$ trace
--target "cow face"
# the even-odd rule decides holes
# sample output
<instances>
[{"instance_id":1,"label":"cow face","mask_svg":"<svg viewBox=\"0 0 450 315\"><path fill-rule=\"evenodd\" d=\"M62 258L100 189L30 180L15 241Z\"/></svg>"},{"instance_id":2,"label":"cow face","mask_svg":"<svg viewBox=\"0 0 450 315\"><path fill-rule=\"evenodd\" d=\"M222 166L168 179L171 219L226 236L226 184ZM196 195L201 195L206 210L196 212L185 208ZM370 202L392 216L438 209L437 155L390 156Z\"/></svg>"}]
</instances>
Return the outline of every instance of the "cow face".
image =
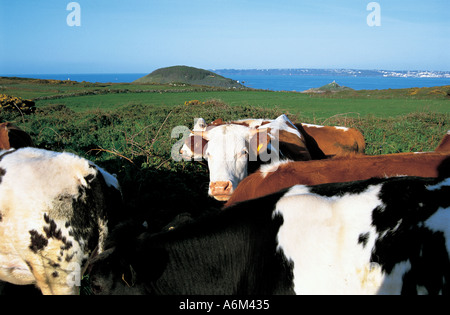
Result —
<instances>
[{"instance_id":1,"label":"cow face","mask_svg":"<svg viewBox=\"0 0 450 315\"><path fill-rule=\"evenodd\" d=\"M258 130L244 125L234 124L226 124L217 126L210 126L204 131L198 132L194 131L192 136L186 139L185 145L192 156L196 159L202 157L207 161L210 175L210 181L208 194L218 200L223 201L228 200L241 180L245 178L248 174L248 167L249 161L257 161L267 150L270 140L266 130ZM270 156L265 158L270 159Z\"/></svg>"},{"instance_id":2,"label":"cow face","mask_svg":"<svg viewBox=\"0 0 450 315\"><path fill-rule=\"evenodd\" d=\"M249 136L249 128L244 126L236 125L222 125L209 131L208 136L209 140L205 148L204 156L208 163L210 175L209 195L213 196L215 199L223 201L228 200L238 183L247 176L247 169L249 150L248 146Z\"/></svg>"}]
</instances>

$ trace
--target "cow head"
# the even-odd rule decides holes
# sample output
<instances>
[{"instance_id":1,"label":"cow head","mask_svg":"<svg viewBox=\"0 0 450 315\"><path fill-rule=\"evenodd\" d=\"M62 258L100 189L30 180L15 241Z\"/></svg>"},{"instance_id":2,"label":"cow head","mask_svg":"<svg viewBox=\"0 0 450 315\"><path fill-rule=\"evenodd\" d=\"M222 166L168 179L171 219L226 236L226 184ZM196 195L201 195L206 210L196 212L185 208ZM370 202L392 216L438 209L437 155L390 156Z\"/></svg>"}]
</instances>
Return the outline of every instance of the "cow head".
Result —
<instances>
[{"instance_id":1,"label":"cow head","mask_svg":"<svg viewBox=\"0 0 450 315\"><path fill-rule=\"evenodd\" d=\"M188 152L191 157L197 158L202 157L208 162L210 177L210 181L208 194L218 200L223 201L228 200L240 181L248 175L248 168L249 162L255 162L259 160L268 161L274 158L278 158L272 138L268 133L266 129L259 129L251 128L243 124L224 124L220 125L212 125L208 127L203 131L192 131L192 135L186 139L184 150L182 149L184 156Z\"/></svg>"},{"instance_id":2,"label":"cow head","mask_svg":"<svg viewBox=\"0 0 450 315\"><path fill-rule=\"evenodd\" d=\"M240 181L262 163L279 161L279 158L297 160L310 160L311 158L302 134L292 123L286 115L282 115L274 120L258 119L251 119L239 120L225 124L221 118L206 126L204 119L198 119L190 136L186 138L185 142L180 152L184 159L207 160L210 173L209 195L219 200L224 201L228 200Z\"/></svg>"}]
</instances>

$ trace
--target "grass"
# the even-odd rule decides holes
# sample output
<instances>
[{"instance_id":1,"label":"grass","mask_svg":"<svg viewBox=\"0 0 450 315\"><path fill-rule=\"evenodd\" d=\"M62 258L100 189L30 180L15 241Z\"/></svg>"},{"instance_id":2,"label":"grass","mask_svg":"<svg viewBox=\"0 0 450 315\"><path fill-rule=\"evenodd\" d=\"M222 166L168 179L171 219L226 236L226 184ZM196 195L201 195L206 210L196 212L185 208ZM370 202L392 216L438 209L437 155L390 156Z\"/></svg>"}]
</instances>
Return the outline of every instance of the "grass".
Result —
<instances>
[{"instance_id":1,"label":"grass","mask_svg":"<svg viewBox=\"0 0 450 315\"><path fill-rule=\"evenodd\" d=\"M50 97L54 98L75 97L80 96L77 94L90 93L108 93L117 94L118 92L149 91L167 91L180 89L179 85L140 84L120 83L96 83L84 82L66 81L48 80L0 77L0 93L16 96L25 99L36 99ZM181 87L185 92L198 87L185 85Z\"/></svg>"},{"instance_id":2,"label":"grass","mask_svg":"<svg viewBox=\"0 0 450 315\"><path fill-rule=\"evenodd\" d=\"M443 114L428 112L416 112L410 114L393 117L382 118L374 116L369 116L365 118L348 118L336 117L329 120L331 124L353 127L363 132L366 142L366 154L370 155L409 152L424 152L434 150L437 146L450 127L450 113Z\"/></svg>"},{"instance_id":3,"label":"grass","mask_svg":"<svg viewBox=\"0 0 450 315\"><path fill-rule=\"evenodd\" d=\"M393 117L418 112L449 113L450 86L416 89L418 88L391 90L374 90L344 91L336 93L308 94L292 92L278 92L255 90L230 90L187 85L183 86L144 84L110 83L104 84L96 83L40 80L12 78L0 78L0 93L26 98L35 99L37 107L53 104L62 104L77 112L82 112L88 110L114 110L127 105L139 104L156 107L167 106L175 106L191 100L207 101L213 99L218 99L231 106L255 106L265 108L277 108L285 110L307 119L312 119L314 123L322 123L330 118L338 115L350 117L364 117L373 115L377 117Z\"/></svg>"},{"instance_id":4,"label":"grass","mask_svg":"<svg viewBox=\"0 0 450 315\"><path fill-rule=\"evenodd\" d=\"M286 92L242 91L187 91L173 93L131 93L96 95L63 98L55 100L43 100L35 102L37 106L44 106L50 104L62 104L75 111L80 112L94 109L111 110L132 104L139 104L156 107L165 106L175 106L191 100L207 101L213 99L218 99L231 106L254 106L264 108L279 108L312 120L316 123L322 123L325 119L337 115L346 115L352 117L364 117L370 115L381 117L390 117L407 114L414 112L430 112L445 113L449 112L449 100L427 99L372 99L350 98L340 99L316 97L300 93Z\"/></svg>"}]
</instances>

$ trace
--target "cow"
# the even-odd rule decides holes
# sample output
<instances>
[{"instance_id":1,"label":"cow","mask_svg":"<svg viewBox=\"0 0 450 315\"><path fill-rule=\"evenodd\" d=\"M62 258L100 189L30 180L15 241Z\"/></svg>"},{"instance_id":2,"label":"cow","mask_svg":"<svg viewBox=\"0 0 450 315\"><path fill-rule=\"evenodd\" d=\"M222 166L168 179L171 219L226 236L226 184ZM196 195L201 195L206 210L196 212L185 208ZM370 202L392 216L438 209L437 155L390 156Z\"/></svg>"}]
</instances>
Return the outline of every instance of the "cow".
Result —
<instances>
[{"instance_id":1,"label":"cow","mask_svg":"<svg viewBox=\"0 0 450 315\"><path fill-rule=\"evenodd\" d=\"M18 285L34 284L44 294L77 294L79 289L81 274L86 267L91 256L102 252L108 232L118 221L122 198L119 184L116 178L90 161L70 153L61 153L28 147L15 150L0 151L0 280Z\"/></svg>"},{"instance_id":2,"label":"cow","mask_svg":"<svg viewBox=\"0 0 450 315\"><path fill-rule=\"evenodd\" d=\"M0 150L7 150L11 148L15 148L16 149L24 147L33 147L34 144L29 134L24 131L15 125L9 122L5 122L0 124Z\"/></svg>"},{"instance_id":3,"label":"cow","mask_svg":"<svg viewBox=\"0 0 450 315\"><path fill-rule=\"evenodd\" d=\"M366 145L364 136L358 129L354 128L339 126L327 126L304 123L294 123L294 126L299 130L300 134L304 137L307 148L313 160L323 159L338 156L343 156L351 154L364 154ZM254 128L259 128L271 122L273 120L263 119L245 119L233 121L237 123L245 123ZM209 125L215 125L223 123L223 119L218 119ZM203 127L205 123L203 119Z\"/></svg>"},{"instance_id":4,"label":"cow","mask_svg":"<svg viewBox=\"0 0 450 315\"><path fill-rule=\"evenodd\" d=\"M227 201L233 193L241 180L258 169L261 164L261 159L250 159L250 163L245 163L245 157L250 150L250 157L264 155L264 149L262 155L260 148L270 148L271 156L263 162L272 162L288 158L298 161L327 159L331 157L352 154L364 154L365 142L363 135L357 129L337 126L332 127L307 124L293 124L284 114L274 120L266 119L244 119L225 122L219 118L208 125L204 119L200 118L196 120L191 135L186 138L180 152L185 160L199 160L203 159L207 160L210 173L209 195L220 201ZM272 145L264 146L263 142L251 140L254 134L258 134L260 140L264 131L268 131L271 139L278 139L279 153ZM243 148L242 142L253 144L249 150ZM222 131L212 132L213 138L207 131L219 127ZM207 152L208 148L216 157L214 162L207 158L212 158L211 152ZM247 134L244 127L250 128ZM242 127L223 127L233 125ZM272 141L268 137L267 144ZM275 130L275 135L270 135ZM219 155L219 162L216 160Z\"/></svg>"},{"instance_id":5,"label":"cow","mask_svg":"<svg viewBox=\"0 0 450 315\"><path fill-rule=\"evenodd\" d=\"M130 226L109 236L108 249L93 260L89 276L94 294L211 295L336 294L450 294L450 178L392 177L344 183L333 183L313 186L299 185L261 198L239 203L225 210L173 229L155 234L146 232L130 237L137 228Z\"/></svg>"},{"instance_id":6,"label":"cow","mask_svg":"<svg viewBox=\"0 0 450 315\"><path fill-rule=\"evenodd\" d=\"M302 123L296 123L295 125L304 136L306 140L308 149L316 151L320 152L328 158L338 156L344 156L350 154L364 154L365 150L365 139L362 133L355 128L344 127L340 126L326 126Z\"/></svg>"},{"instance_id":7,"label":"cow","mask_svg":"<svg viewBox=\"0 0 450 315\"><path fill-rule=\"evenodd\" d=\"M295 160L310 160L311 157L301 134L285 114L276 119L268 122L259 128L244 121L228 123L218 122L206 127L201 120L197 120L192 136L188 137L185 144L181 150L182 155L186 158L197 157L201 156L207 160L210 176L208 194L218 200L225 201L229 198L241 180L258 168L261 163L287 158Z\"/></svg>"},{"instance_id":8,"label":"cow","mask_svg":"<svg viewBox=\"0 0 450 315\"><path fill-rule=\"evenodd\" d=\"M450 160L450 153L436 152L416 153L412 152L370 156L366 155L357 155L323 160L298 162L286 160L265 165L242 181L223 207L227 207L238 202L259 197L299 184L314 185L326 183L347 182L366 179L373 177L388 177L404 175L426 177L438 177Z\"/></svg>"},{"instance_id":9,"label":"cow","mask_svg":"<svg viewBox=\"0 0 450 315\"><path fill-rule=\"evenodd\" d=\"M336 156L343 156L351 154L364 154L366 145L364 136L358 129L354 128L339 126L327 126L303 123L294 123L294 126L299 130L300 134L304 137L306 146L311 156L311 159L316 160L328 158ZM269 119L244 119L228 122L231 123L246 124L250 127L255 128L259 128L273 121ZM201 158L201 150L199 144L196 150L188 150L194 143L187 141L183 149L185 152L189 152L194 158ZM204 131L208 125L203 118L199 118L196 122L193 131ZM219 118L209 125L212 126L223 124L223 120Z\"/></svg>"}]
</instances>

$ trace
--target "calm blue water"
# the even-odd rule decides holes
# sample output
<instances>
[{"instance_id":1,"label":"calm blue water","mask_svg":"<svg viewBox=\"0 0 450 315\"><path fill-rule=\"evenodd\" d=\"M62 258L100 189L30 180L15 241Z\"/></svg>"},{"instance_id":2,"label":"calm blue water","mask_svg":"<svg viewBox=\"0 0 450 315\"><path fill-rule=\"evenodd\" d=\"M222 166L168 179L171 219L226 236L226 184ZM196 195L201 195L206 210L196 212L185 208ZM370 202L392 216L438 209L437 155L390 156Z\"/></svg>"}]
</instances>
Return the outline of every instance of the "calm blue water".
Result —
<instances>
[{"instance_id":1,"label":"calm blue water","mask_svg":"<svg viewBox=\"0 0 450 315\"><path fill-rule=\"evenodd\" d=\"M229 78L239 81L248 87L259 89L264 89L278 91L301 91L322 86L335 81L340 85L349 87L357 90L368 89L393 89L417 87L429 87L446 85L450 85L450 78L408 78L386 77L377 76L369 77L333 76L271 75L230 75ZM83 82L81 81L104 83L130 83L148 73L136 73L122 74L69 74L17 75L19 77L23 77L45 79L68 80Z\"/></svg>"},{"instance_id":2,"label":"calm blue water","mask_svg":"<svg viewBox=\"0 0 450 315\"><path fill-rule=\"evenodd\" d=\"M419 87L429 87L446 85L450 85L450 78L408 78L386 77L363 77L341 76L306 76L294 75L290 76L286 75L235 75L232 79L239 81L248 87L260 89L267 89L277 91L304 91L313 88L320 87L335 81L340 85L349 87L358 90L368 89L372 90L377 89L393 89Z\"/></svg>"}]
</instances>

